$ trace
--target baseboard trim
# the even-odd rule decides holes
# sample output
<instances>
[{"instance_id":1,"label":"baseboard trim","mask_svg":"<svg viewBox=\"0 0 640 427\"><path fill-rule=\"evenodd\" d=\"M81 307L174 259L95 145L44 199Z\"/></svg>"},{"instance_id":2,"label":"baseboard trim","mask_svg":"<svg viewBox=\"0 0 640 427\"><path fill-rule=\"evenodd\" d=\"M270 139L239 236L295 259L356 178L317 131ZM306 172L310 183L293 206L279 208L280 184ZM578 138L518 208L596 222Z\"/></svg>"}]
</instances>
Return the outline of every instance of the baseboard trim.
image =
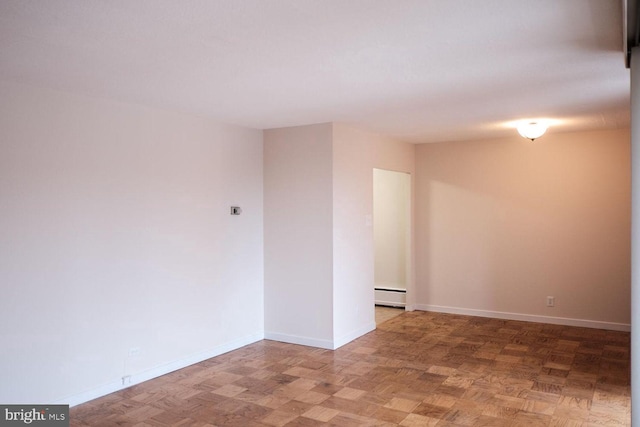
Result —
<instances>
[{"instance_id":1,"label":"baseboard trim","mask_svg":"<svg viewBox=\"0 0 640 427\"><path fill-rule=\"evenodd\" d=\"M375 285L374 290L379 291L387 291L392 292L405 293L407 292L406 287L402 288L398 286L376 286Z\"/></svg>"},{"instance_id":2,"label":"baseboard trim","mask_svg":"<svg viewBox=\"0 0 640 427\"><path fill-rule=\"evenodd\" d=\"M376 306L381 306L402 308L406 307L406 303L402 302L389 301L381 300L375 300L374 302Z\"/></svg>"},{"instance_id":3,"label":"baseboard trim","mask_svg":"<svg viewBox=\"0 0 640 427\"><path fill-rule=\"evenodd\" d=\"M592 328L619 331L630 332L631 328L630 324L569 318L514 313L453 307L423 304L417 304L411 308L422 311L428 311L484 317L512 320L526 321L551 324Z\"/></svg>"},{"instance_id":4,"label":"baseboard trim","mask_svg":"<svg viewBox=\"0 0 640 427\"><path fill-rule=\"evenodd\" d=\"M350 333L342 336L334 341L334 350L354 340L359 337L368 333L376 329L375 321L368 324L363 327L353 331Z\"/></svg>"},{"instance_id":5,"label":"baseboard trim","mask_svg":"<svg viewBox=\"0 0 640 427\"><path fill-rule=\"evenodd\" d=\"M326 340L306 337L272 332L265 332L264 337L265 339L282 342L326 349L330 350L334 350L334 342L330 340Z\"/></svg>"},{"instance_id":6,"label":"baseboard trim","mask_svg":"<svg viewBox=\"0 0 640 427\"><path fill-rule=\"evenodd\" d=\"M200 352L184 358L131 375L129 384L123 385L121 379L112 381L87 391L64 398L52 403L59 404L67 404L72 407L106 395L132 386L186 367L242 347L264 339L264 332L259 332L222 344L211 349Z\"/></svg>"}]
</instances>

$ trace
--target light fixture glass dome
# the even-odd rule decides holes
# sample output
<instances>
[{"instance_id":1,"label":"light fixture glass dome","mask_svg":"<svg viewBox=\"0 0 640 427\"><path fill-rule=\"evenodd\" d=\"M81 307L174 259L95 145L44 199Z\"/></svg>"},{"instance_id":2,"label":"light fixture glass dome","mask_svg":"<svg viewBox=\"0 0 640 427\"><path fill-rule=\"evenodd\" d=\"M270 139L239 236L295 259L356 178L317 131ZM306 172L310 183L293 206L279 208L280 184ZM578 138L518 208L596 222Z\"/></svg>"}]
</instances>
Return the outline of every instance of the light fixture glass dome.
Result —
<instances>
[{"instance_id":1,"label":"light fixture glass dome","mask_svg":"<svg viewBox=\"0 0 640 427\"><path fill-rule=\"evenodd\" d=\"M546 131L548 127L546 123L539 121L523 121L517 125L517 129L520 135L524 137L533 141L543 135Z\"/></svg>"}]
</instances>

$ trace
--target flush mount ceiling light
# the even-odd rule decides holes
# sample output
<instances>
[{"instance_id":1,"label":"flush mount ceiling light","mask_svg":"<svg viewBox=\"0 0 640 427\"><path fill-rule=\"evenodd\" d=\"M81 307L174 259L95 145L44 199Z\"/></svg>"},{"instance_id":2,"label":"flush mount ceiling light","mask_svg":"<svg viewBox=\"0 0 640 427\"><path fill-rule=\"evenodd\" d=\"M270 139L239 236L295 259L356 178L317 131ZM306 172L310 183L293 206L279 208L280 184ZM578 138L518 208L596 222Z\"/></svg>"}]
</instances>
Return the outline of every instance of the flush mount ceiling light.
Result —
<instances>
[{"instance_id":1,"label":"flush mount ceiling light","mask_svg":"<svg viewBox=\"0 0 640 427\"><path fill-rule=\"evenodd\" d=\"M548 127L548 124L542 121L527 120L522 122L518 123L517 128L518 131L521 136L530 140L533 141L543 135L546 131Z\"/></svg>"}]
</instances>

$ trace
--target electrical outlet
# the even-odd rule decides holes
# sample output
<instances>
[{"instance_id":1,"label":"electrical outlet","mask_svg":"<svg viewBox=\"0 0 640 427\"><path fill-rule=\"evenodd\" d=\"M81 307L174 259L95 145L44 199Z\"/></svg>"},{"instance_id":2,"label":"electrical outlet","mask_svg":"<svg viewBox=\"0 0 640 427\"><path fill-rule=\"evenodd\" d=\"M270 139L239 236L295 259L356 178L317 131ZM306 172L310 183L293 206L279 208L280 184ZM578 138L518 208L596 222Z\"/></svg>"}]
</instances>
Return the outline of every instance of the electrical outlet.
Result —
<instances>
[{"instance_id":1,"label":"electrical outlet","mask_svg":"<svg viewBox=\"0 0 640 427\"><path fill-rule=\"evenodd\" d=\"M555 297L553 296L547 296L546 299L546 306L549 307L554 307L555 305Z\"/></svg>"},{"instance_id":2,"label":"electrical outlet","mask_svg":"<svg viewBox=\"0 0 640 427\"><path fill-rule=\"evenodd\" d=\"M136 357L140 355L140 351L141 351L140 347L133 347L129 349L128 356L131 357Z\"/></svg>"},{"instance_id":3,"label":"electrical outlet","mask_svg":"<svg viewBox=\"0 0 640 427\"><path fill-rule=\"evenodd\" d=\"M130 385L131 383L131 375L126 375L122 377L122 385Z\"/></svg>"}]
</instances>

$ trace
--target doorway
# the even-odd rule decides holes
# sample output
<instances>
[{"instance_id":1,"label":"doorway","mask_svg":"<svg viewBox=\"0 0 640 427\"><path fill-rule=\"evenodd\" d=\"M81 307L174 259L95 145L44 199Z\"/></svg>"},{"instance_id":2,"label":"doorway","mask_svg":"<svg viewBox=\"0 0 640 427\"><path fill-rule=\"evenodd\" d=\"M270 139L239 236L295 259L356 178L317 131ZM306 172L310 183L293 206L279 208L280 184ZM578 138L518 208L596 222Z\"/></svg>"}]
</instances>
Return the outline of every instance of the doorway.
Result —
<instances>
[{"instance_id":1,"label":"doorway","mask_svg":"<svg viewBox=\"0 0 640 427\"><path fill-rule=\"evenodd\" d=\"M374 261L375 265L374 280L375 304L379 306L405 308L407 304L407 291L411 276L411 175L407 173L378 169L373 169L373 203Z\"/></svg>"}]
</instances>

